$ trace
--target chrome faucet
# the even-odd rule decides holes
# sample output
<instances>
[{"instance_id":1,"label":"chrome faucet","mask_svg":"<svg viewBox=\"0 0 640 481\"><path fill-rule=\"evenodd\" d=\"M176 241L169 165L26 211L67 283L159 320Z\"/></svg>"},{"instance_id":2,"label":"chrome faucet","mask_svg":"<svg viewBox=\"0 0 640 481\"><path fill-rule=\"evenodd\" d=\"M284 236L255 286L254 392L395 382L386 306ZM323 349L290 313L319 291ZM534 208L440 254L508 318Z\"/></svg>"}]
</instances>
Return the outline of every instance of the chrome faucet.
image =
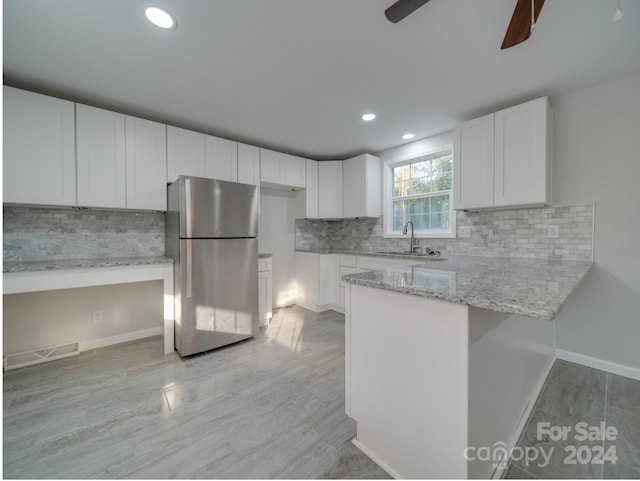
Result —
<instances>
[{"instance_id":1,"label":"chrome faucet","mask_svg":"<svg viewBox=\"0 0 640 481\"><path fill-rule=\"evenodd\" d=\"M411 232L410 247L409 252L412 253L418 252L420 247L419 244L419 239L415 239L414 234L414 225L412 221L408 220L405 224L403 230L403 235L407 235L408 230L407 227L410 223L411 227Z\"/></svg>"}]
</instances>

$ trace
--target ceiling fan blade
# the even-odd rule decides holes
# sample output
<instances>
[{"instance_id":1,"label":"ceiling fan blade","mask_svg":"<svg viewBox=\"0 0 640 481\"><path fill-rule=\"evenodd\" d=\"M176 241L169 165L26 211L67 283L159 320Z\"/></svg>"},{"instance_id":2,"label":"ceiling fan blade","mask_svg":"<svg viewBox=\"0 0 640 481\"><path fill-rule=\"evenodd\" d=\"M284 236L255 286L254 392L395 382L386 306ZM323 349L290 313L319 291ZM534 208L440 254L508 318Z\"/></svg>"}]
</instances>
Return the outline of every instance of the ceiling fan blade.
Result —
<instances>
[{"instance_id":1,"label":"ceiling fan blade","mask_svg":"<svg viewBox=\"0 0 640 481\"><path fill-rule=\"evenodd\" d=\"M393 23L397 23L429 1L430 0L398 0L393 4L385 10L385 15L387 19Z\"/></svg>"},{"instance_id":2,"label":"ceiling fan blade","mask_svg":"<svg viewBox=\"0 0 640 481\"><path fill-rule=\"evenodd\" d=\"M525 41L531 36L531 19L532 1L534 2L534 22L537 21L540 12L544 4L545 0L518 0L513 14L502 44L501 49L507 49Z\"/></svg>"}]
</instances>

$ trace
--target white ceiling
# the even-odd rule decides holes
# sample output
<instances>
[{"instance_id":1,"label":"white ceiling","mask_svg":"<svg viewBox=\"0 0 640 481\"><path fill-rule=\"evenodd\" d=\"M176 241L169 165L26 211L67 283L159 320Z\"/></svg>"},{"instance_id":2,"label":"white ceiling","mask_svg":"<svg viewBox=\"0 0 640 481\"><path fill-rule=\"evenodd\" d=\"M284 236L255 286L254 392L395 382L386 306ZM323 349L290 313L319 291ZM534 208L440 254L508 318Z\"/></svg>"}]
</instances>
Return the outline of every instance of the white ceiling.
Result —
<instances>
[{"instance_id":1,"label":"white ceiling","mask_svg":"<svg viewBox=\"0 0 640 481\"><path fill-rule=\"evenodd\" d=\"M542 95L555 95L640 71L640 0L622 0L624 19L611 23L617 0L547 0L531 40L506 51L499 48L517 0L433 0L396 25L386 21L383 12L392 0L4 0L4 76L8 84L120 111L316 159L338 159L365 152L376 152L403 143L401 135L409 130L421 138L452 129L458 122ZM164 32L146 21L142 8L150 4L161 6L177 17L178 29ZM359 117L370 110L379 116L373 123L363 123Z\"/></svg>"}]
</instances>

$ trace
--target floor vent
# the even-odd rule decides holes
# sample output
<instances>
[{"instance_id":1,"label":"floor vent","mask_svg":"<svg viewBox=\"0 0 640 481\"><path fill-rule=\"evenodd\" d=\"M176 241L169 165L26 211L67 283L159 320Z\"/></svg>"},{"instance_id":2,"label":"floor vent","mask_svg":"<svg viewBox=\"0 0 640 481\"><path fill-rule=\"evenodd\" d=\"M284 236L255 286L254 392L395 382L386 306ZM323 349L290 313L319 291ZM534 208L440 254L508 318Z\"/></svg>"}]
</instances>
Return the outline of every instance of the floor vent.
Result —
<instances>
[{"instance_id":1,"label":"floor vent","mask_svg":"<svg viewBox=\"0 0 640 481\"><path fill-rule=\"evenodd\" d=\"M72 356L79 354L79 342L73 342L71 343L29 351L20 352L6 355L4 359L4 370L9 370L32 365Z\"/></svg>"}]
</instances>

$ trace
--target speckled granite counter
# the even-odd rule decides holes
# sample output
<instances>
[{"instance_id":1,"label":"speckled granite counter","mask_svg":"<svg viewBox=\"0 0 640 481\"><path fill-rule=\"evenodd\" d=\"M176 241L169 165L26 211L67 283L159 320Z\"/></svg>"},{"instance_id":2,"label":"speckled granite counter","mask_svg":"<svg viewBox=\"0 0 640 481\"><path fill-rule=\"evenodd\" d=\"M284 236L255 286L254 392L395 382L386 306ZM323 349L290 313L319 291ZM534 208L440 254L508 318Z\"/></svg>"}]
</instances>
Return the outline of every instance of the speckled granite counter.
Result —
<instances>
[{"instance_id":1,"label":"speckled granite counter","mask_svg":"<svg viewBox=\"0 0 640 481\"><path fill-rule=\"evenodd\" d=\"M403 259L414 259L420 261L426 261L430 260L430 256L414 254L416 255L388 252L368 252L348 250L332 249L296 249L297 252L304 252L322 254L338 254L359 256L372 257L394 258Z\"/></svg>"},{"instance_id":2,"label":"speckled granite counter","mask_svg":"<svg viewBox=\"0 0 640 481\"><path fill-rule=\"evenodd\" d=\"M550 261L533 259L460 256L446 260L407 267L400 267L343 276L343 280L349 283L453 302L502 312L518 314L541 319L554 319L560 307L587 272L592 264L588 262L566 261Z\"/></svg>"},{"instance_id":3,"label":"speckled granite counter","mask_svg":"<svg viewBox=\"0 0 640 481\"><path fill-rule=\"evenodd\" d=\"M27 272L59 270L97 268L127 266L165 264L172 264L173 260L167 257L161 256L148 256L144 257L135 257L92 259L73 259L59 260L37 261L13 262L3 262L3 273Z\"/></svg>"}]
</instances>

